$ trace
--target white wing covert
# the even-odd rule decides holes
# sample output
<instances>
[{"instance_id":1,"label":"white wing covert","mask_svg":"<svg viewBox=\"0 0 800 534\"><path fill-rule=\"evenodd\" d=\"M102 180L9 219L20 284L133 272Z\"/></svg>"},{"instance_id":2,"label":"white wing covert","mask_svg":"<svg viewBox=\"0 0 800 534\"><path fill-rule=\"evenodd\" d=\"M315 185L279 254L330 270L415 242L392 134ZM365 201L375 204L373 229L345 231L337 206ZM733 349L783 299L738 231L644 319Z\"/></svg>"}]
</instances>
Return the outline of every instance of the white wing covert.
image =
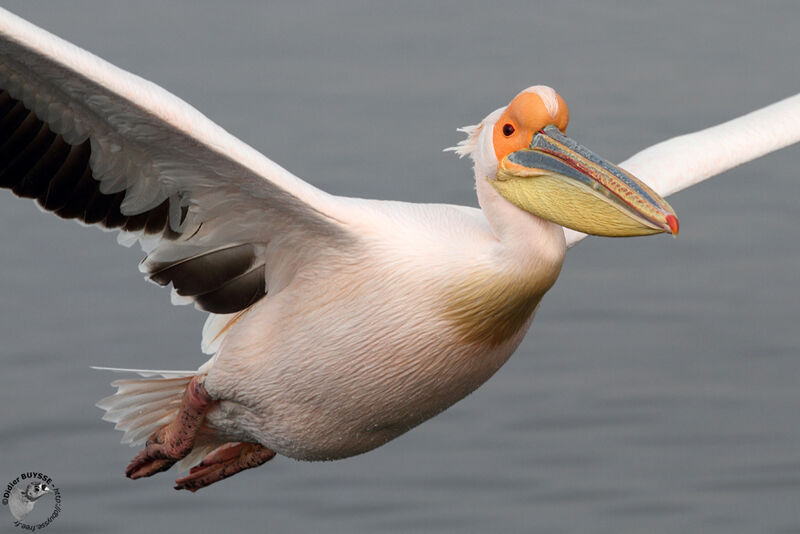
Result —
<instances>
[{"instance_id":1,"label":"white wing covert","mask_svg":"<svg viewBox=\"0 0 800 534\"><path fill-rule=\"evenodd\" d=\"M174 95L0 9L0 187L11 189L18 196L35 199L42 208L64 218L121 230L119 242L129 245L138 240L147 255L140 267L156 284L173 284L173 303L193 303L200 309L222 315L241 311L264 296L267 290L284 284L299 267L320 257L326 249L346 247L354 241L353 235L338 221L339 200L300 180L228 133ZM282 261L269 263L280 252Z\"/></svg>"}]
</instances>

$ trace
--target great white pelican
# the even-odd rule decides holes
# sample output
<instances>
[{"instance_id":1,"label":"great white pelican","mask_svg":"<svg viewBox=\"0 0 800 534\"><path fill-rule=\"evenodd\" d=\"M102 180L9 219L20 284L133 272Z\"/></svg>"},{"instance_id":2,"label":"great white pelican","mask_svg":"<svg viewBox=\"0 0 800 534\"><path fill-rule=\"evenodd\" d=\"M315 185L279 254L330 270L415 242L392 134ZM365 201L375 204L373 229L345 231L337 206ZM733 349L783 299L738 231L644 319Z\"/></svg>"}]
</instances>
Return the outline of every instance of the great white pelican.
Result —
<instances>
[{"instance_id":1,"label":"great white pelican","mask_svg":"<svg viewBox=\"0 0 800 534\"><path fill-rule=\"evenodd\" d=\"M483 383L505 363L525 335L539 302L558 277L567 248L587 234L629 236L678 231L678 219L664 196L800 139L800 94L716 127L657 144L615 167L565 135L570 112L564 100L549 86L531 86L472 128L454 151L472 159L480 210L461 206L369 200L332 196L306 183L235 138L174 95L0 9L0 185L61 217L119 231L120 244L140 243L146 255L139 268L155 283L172 287L173 304L190 304L207 313L201 349L212 357L196 371L119 370L137 372L144 378L116 380L117 392L97 404L124 434L123 443L146 445L125 470L130 479L149 476L179 464L192 470L175 487L193 491L282 455L303 460L332 460L366 452L396 437L452 405Z\"/></svg>"}]
</instances>

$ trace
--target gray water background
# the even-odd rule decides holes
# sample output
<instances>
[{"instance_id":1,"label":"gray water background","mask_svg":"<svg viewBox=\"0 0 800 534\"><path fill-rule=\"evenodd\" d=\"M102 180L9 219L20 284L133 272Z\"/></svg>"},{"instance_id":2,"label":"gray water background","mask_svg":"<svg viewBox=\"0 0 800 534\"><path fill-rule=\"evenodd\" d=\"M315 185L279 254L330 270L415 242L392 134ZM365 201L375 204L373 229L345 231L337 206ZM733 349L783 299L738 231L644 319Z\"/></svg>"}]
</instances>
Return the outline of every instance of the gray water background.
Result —
<instances>
[{"instance_id":1,"label":"gray water background","mask_svg":"<svg viewBox=\"0 0 800 534\"><path fill-rule=\"evenodd\" d=\"M114 236L59 220L2 191L0 201L0 483L31 469L49 474L61 489L63 511L49 532L234 531L305 532L800 532L800 150L792 147L670 198L682 224L679 238L589 239L570 252L558 283L545 298L532 329L515 356L493 379L461 403L406 435L366 455L332 463L300 463L282 458L193 495L172 490L174 471L134 483L122 477L133 453L92 404L111 392L108 374L88 370L90 365L191 369L205 360L198 349L203 316L188 308L171 308L167 292L143 282L136 268L141 252L116 246ZM53 32L167 88L288 169L331 193L365 197L475 204L470 164L440 150L460 140L455 127L474 123L528 85L540 82L555 87L571 106L570 135L616 162L661 139L712 125L800 91L800 8L796 2L618 2L317 2L269 3L80 1L49 3L18 0L3 5ZM14 531L8 512L0 510L0 531Z\"/></svg>"}]
</instances>

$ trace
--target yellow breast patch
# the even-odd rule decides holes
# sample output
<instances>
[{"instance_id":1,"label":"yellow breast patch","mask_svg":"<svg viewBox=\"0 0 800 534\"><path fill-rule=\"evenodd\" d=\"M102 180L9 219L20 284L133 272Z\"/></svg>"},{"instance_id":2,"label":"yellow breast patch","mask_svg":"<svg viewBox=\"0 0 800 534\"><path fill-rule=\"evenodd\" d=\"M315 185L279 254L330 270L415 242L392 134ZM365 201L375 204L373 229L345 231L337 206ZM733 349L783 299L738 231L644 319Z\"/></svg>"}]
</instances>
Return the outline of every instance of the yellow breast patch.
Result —
<instances>
[{"instance_id":1,"label":"yellow breast patch","mask_svg":"<svg viewBox=\"0 0 800 534\"><path fill-rule=\"evenodd\" d=\"M445 317L454 324L467 342L486 343L493 347L503 343L520 330L528 321L544 294L554 283L558 273L546 280L521 280L517 277L495 273L475 273L451 288L443 301Z\"/></svg>"}]
</instances>

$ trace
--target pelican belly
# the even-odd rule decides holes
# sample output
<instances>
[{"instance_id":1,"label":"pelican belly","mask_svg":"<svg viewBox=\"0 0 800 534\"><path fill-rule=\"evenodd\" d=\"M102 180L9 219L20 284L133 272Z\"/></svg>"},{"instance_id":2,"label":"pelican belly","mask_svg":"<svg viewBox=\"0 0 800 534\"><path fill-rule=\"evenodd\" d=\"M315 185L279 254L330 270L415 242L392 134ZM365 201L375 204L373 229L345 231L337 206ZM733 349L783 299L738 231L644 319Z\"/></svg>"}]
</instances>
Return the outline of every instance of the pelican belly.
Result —
<instances>
[{"instance_id":1,"label":"pelican belly","mask_svg":"<svg viewBox=\"0 0 800 534\"><path fill-rule=\"evenodd\" d=\"M444 410L477 388L501 367L520 343L543 291L532 292L533 286L521 290L512 278L471 272L462 268L444 288L439 278L404 265L359 270L357 277L346 269L328 275L325 280L299 278L283 291L260 302L232 328L205 383L213 397L224 400L219 409L207 415L210 424L227 435L242 440L255 440L282 455L304 460L329 460L360 454L381 445Z\"/></svg>"}]
</instances>

